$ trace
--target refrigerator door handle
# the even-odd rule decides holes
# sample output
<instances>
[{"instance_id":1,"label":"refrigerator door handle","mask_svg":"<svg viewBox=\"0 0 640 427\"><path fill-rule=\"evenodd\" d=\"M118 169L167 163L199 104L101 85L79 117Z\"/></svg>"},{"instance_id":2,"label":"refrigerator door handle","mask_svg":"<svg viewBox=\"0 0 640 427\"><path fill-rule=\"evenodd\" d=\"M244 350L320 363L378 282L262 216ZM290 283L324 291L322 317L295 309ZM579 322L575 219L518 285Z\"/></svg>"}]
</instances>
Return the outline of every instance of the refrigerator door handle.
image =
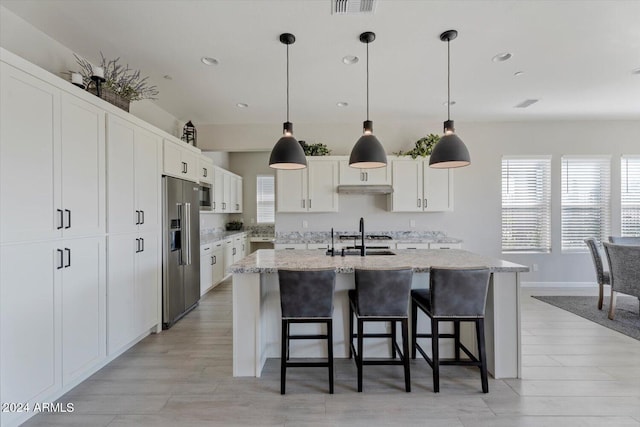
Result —
<instances>
[{"instance_id":1,"label":"refrigerator door handle","mask_svg":"<svg viewBox=\"0 0 640 427\"><path fill-rule=\"evenodd\" d=\"M180 245L181 245L179 265L186 265L185 258L186 239L185 224L185 217L183 209L183 205L181 203L177 203L178 214L178 218L180 223L181 233Z\"/></svg>"},{"instance_id":2,"label":"refrigerator door handle","mask_svg":"<svg viewBox=\"0 0 640 427\"><path fill-rule=\"evenodd\" d=\"M185 265L190 265L192 260L191 259L191 223L190 225L191 219L191 203L185 203L185 217L183 229L183 233L186 237L186 260Z\"/></svg>"}]
</instances>

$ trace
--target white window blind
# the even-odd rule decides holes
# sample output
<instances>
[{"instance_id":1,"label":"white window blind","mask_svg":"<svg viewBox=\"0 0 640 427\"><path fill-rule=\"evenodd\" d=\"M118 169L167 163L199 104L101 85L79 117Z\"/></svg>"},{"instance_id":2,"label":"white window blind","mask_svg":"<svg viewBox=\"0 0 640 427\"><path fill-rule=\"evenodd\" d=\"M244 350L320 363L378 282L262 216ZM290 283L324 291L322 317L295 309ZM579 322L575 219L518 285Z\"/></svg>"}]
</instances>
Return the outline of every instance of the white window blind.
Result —
<instances>
[{"instance_id":1,"label":"white window blind","mask_svg":"<svg viewBox=\"0 0 640 427\"><path fill-rule=\"evenodd\" d=\"M550 230L551 170L551 157L503 157L502 162L502 252L550 252L551 248Z\"/></svg>"},{"instance_id":2,"label":"white window blind","mask_svg":"<svg viewBox=\"0 0 640 427\"><path fill-rule=\"evenodd\" d=\"M256 189L257 223L275 223L275 194L274 175L257 175Z\"/></svg>"},{"instance_id":3,"label":"white window blind","mask_svg":"<svg viewBox=\"0 0 640 427\"><path fill-rule=\"evenodd\" d=\"M621 160L621 236L640 236L640 156L623 156Z\"/></svg>"},{"instance_id":4,"label":"white window blind","mask_svg":"<svg viewBox=\"0 0 640 427\"><path fill-rule=\"evenodd\" d=\"M610 233L610 157L604 156L579 157L574 156L562 156L561 198L562 240L562 250L586 250L585 238L591 237L604 242Z\"/></svg>"}]
</instances>

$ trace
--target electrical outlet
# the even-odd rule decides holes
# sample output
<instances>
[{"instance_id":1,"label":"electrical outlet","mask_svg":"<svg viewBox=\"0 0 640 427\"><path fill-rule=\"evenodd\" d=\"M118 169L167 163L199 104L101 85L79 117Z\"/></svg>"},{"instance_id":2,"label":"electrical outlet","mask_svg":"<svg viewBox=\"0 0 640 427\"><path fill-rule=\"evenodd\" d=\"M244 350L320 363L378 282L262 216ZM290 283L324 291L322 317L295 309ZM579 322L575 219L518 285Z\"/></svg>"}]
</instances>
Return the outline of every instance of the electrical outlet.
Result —
<instances>
[{"instance_id":1,"label":"electrical outlet","mask_svg":"<svg viewBox=\"0 0 640 427\"><path fill-rule=\"evenodd\" d=\"M308 221L304 220L302 222L302 227L304 228L308 228Z\"/></svg>"},{"instance_id":2,"label":"electrical outlet","mask_svg":"<svg viewBox=\"0 0 640 427\"><path fill-rule=\"evenodd\" d=\"M410 226L411 228L415 228L415 220L410 220Z\"/></svg>"},{"instance_id":3,"label":"electrical outlet","mask_svg":"<svg viewBox=\"0 0 640 427\"><path fill-rule=\"evenodd\" d=\"M532 270L535 272L536 272L540 269L539 268L538 264L533 264L532 266Z\"/></svg>"}]
</instances>

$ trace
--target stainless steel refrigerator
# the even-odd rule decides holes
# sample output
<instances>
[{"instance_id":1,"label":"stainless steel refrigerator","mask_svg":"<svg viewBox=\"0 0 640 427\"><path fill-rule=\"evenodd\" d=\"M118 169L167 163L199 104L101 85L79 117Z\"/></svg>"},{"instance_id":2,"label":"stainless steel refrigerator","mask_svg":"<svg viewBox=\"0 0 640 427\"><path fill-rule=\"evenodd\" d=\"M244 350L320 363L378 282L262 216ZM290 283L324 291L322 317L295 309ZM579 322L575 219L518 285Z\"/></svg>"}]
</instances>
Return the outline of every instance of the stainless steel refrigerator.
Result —
<instances>
[{"instance_id":1,"label":"stainless steel refrigerator","mask_svg":"<svg viewBox=\"0 0 640 427\"><path fill-rule=\"evenodd\" d=\"M170 177L163 177L163 325L166 330L187 313L197 306L200 297L199 214L199 185L195 183Z\"/></svg>"}]
</instances>

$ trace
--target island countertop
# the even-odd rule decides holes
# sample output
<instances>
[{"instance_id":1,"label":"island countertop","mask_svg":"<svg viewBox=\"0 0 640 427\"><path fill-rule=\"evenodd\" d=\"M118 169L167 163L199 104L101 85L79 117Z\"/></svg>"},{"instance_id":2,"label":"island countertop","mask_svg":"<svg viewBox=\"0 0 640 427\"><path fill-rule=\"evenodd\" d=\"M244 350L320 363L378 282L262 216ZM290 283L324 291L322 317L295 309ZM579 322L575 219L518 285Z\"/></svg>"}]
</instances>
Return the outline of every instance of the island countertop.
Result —
<instances>
[{"instance_id":1,"label":"island countertop","mask_svg":"<svg viewBox=\"0 0 640 427\"><path fill-rule=\"evenodd\" d=\"M352 273L355 268L387 268L410 267L417 273L429 271L431 267L444 267L459 268L485 266L493 272L528 272L530 267L457 249L403 250L392 250L397 255L382 256L378 255L360 256L328 256L316 250L259 250L246 257L229 267L228 272L235 274L268 273L276 273L278 269L285 269L306 270L322 268L335 268L338 273Z\"/></svg>"}]
</instances>

